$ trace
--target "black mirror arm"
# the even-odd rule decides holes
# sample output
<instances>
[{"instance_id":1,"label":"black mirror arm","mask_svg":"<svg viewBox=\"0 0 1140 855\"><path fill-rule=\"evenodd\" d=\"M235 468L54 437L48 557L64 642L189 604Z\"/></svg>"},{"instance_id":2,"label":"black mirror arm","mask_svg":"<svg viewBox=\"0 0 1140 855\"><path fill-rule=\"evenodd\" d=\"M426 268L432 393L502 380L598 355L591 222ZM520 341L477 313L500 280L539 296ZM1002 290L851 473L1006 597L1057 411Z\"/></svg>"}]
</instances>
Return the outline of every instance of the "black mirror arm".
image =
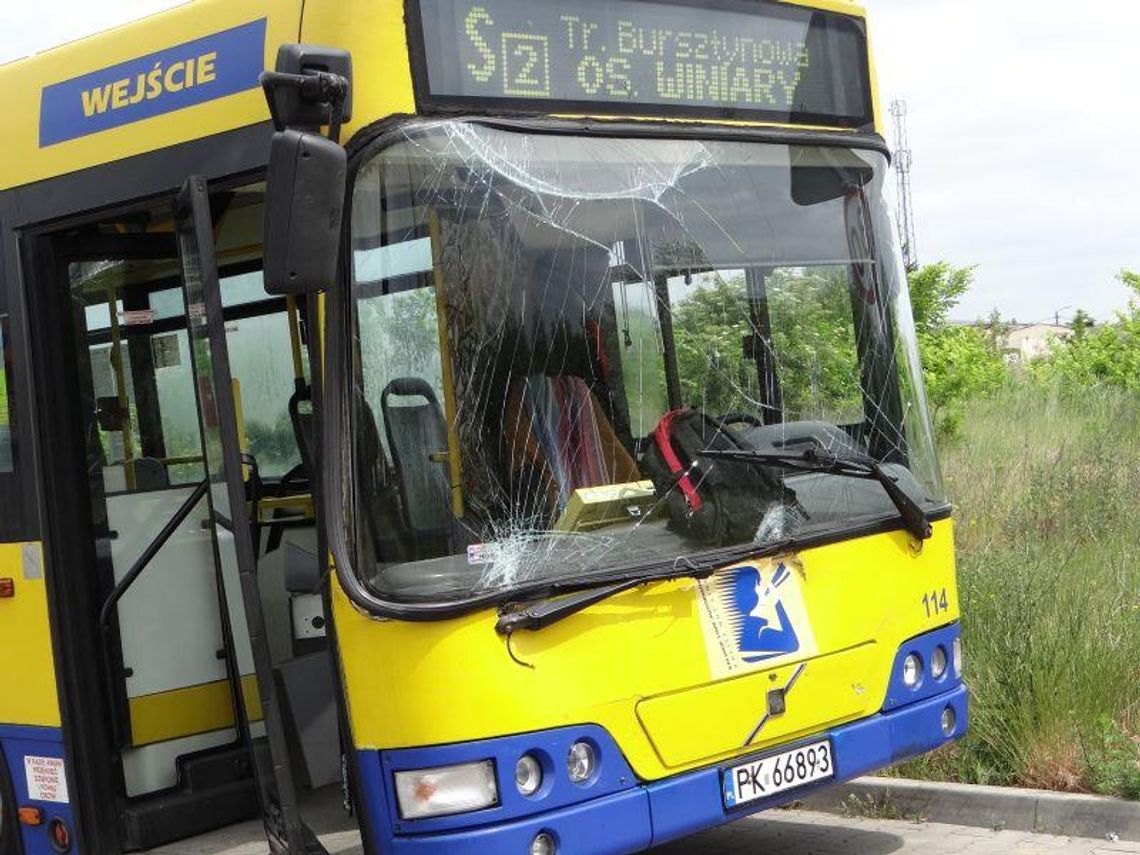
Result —
<instances>
[{"instance_id":1,"label":"black mirror arm","mask_svg":"<svg viewBox=\"0 0 1140 855\"><path fill-rule=\"evenodd\" d=\"M288 126L286 119L280 113L276 91L282 88L295 88L304 103L329 105L328 138L338 142L343 117L344 105L349 88L349 81L341 75L317 71L300 74L264 70L258 79L264 91L274 125L277 131L284 131Z\"/></svg>"}]
</instances>

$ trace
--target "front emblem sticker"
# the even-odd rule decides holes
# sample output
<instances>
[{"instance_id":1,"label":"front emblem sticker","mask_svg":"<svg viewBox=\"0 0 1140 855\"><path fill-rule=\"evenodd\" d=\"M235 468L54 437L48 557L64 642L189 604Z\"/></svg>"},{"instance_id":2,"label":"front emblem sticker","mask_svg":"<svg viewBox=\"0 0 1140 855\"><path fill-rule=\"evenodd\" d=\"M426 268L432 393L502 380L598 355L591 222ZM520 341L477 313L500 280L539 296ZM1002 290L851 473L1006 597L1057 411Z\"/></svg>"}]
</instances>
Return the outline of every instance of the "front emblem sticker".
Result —
<instances>
[{"instance_id":1,"label":"front emblem sticker","mask_svg":"<svg viewBox=\"0 0 1140 855\"><path fill-rule=\"evenodd\" d=\"M791 657L799 659L815 654L815 643L804 602L800 576L784 560L754 563L723 571L700 583L700 615L712 677L718 678L769 666Z\"/></svg>"}]
</instances>

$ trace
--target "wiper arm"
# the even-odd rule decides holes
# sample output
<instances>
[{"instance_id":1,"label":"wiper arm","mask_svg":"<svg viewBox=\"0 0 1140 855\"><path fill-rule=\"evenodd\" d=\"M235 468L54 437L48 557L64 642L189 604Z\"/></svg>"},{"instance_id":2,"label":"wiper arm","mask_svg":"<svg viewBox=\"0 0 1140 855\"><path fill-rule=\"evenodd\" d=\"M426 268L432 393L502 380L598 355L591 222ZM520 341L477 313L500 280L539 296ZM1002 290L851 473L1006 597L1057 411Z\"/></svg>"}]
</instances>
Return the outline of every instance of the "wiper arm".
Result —
<instances>
[{"instance_id":1,"label":"wiper arm","mask_svg":"<svg viewBox=\"0 0 1140 855\"><path fill-rule=\"evenodd\" d=\"M774 545L743 544L735 547L714 550L697 557L682 557L641 568L616 579L611 579L567 595L550 597L521 605L506 604L502 608L495 628L500 634L509 635L517 629L539 630L622 592L647 583L680 579L706 579L717 570L762 551L768 552Z\"/></svg>"},{"instance_id":2,"label":"wiper arm","mask_svg":"<svg viewBox=\"0 0 1140 855\"><path fill-rule=\"evenodd\" d=\"M704 449L698 455L709 459L746 462L806 472L819 472L876 481L880 483L898 511L908 531L918 540L924 540L932 536L932 526L924 510L877 461L870 458L845 457L820 448L810 448L800 453L769 452L760 450L740 449Z\"/></svg>"},{"instance_id":3,"label":"wiper arm","mask_svg":"<svg viewBox=\"0 0 1140 855\"><path fill-rule=\"evenodd\" d=\"M640 579L628 579L601 587L586 590L564 596L540 600L513 611L501 612L496 625L496 631L503 635L509 635L519 629L538 630L585 609L612 596L650 581L662 581L681 577L671 573L666 575L650 576Z\"/></svg>"}]
</instances>

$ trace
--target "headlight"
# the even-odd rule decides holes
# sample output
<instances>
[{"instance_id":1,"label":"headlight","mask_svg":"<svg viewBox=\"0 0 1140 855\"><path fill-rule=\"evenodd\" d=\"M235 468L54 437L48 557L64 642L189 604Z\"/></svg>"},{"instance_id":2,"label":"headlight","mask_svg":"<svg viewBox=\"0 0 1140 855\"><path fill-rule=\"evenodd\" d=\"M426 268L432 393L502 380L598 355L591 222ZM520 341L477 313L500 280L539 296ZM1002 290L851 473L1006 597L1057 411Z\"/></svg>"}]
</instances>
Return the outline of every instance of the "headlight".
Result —
<instances>
[{"instance_id":1,"label":"headlight","mask_svg":"<svg viewBox=\"0 0 1140 855\"><path fill-rule=\"evenodd\" d=\"M522 756L517 762L515 772L515 781L518 792L524 796L531 796L540 789L542 782L542 774L540 762L533 756L528 754Z\"/></svg>"},{"instance_id":2,"label":"headlight","mask_svg":"<svg viewBox=\"0 0 1140 855\"><path fill-rule=\"evenodd\" d=\"M940 679L945 673L947 665L947 655L943 646L937 645L931 655L930 667L932 677L936 680Z\"/></svg>"},{"instance_id":3,"label":"headlight","mask_svg":"<svg viewBox=\"0 0 1140 855\"><path fill-rule=\"evenodd\" d=\"M580 740L572 745L567 758L567 770L571 781L575 783L584 783L593 777L597 767L597 758L596 751L590 743Z\"/></svg>"},{"instance_id":4,"label":"headlight","mask_svg":"<svg viewBox=\"0 0 1140 855\"><path fill-rule=\"evenodd\" d=\"M922 665L920 657L915 653L910 653L905 658L902 667L902 676L904 684L909 688L913 688L917 686L920 680L922 673Z\"/></svg>"},{"instance_id":5,"label":"headlight","mask_svg":"<svg viewBox=\"0 0 1140 855\"><path fill-rule=\"evenodd\" d=\"M493 761L486 760L478 762L430 769L395 772L395 779L398 803L402 819L413 819L460 813L486 808L497 803L498 799Z\"/></svg>"},{"instance_id":6,"label":"headlight","mask_svg":"<svg viewBox=\"0 0 1140 855\"><path fill-rule=\"evenodd\" d=\"M960 678L962 674L962 649L960 636L956 636L953 641L952 646L952 657L955 676Z\"/></svg>"}]
</instances>

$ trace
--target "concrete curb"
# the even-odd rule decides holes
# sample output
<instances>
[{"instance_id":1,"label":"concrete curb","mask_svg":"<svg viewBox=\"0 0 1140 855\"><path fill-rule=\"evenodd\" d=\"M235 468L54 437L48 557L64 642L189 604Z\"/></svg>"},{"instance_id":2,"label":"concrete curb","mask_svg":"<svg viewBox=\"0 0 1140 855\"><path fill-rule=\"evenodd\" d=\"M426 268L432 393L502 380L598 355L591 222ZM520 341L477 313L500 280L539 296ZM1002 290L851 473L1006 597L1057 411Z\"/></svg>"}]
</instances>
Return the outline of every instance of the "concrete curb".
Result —
<instances>
[{"instance_id":1,"label":"concrete curb","mask_svg":"<svg viewBox=\"0 0 1140 855\"><path fill-rule=\"evenodd\" d=\"M819 791L803 799L801 804L806 809L836 813L860 813L859 807L844 803L852 796L873 812L882 807L906 817L916 817L935 822L1078 837L1140 841L1140 803L1111 797L1011 788L921 781L897 778L865 777Z\"/></svg>"}]
</instances>

